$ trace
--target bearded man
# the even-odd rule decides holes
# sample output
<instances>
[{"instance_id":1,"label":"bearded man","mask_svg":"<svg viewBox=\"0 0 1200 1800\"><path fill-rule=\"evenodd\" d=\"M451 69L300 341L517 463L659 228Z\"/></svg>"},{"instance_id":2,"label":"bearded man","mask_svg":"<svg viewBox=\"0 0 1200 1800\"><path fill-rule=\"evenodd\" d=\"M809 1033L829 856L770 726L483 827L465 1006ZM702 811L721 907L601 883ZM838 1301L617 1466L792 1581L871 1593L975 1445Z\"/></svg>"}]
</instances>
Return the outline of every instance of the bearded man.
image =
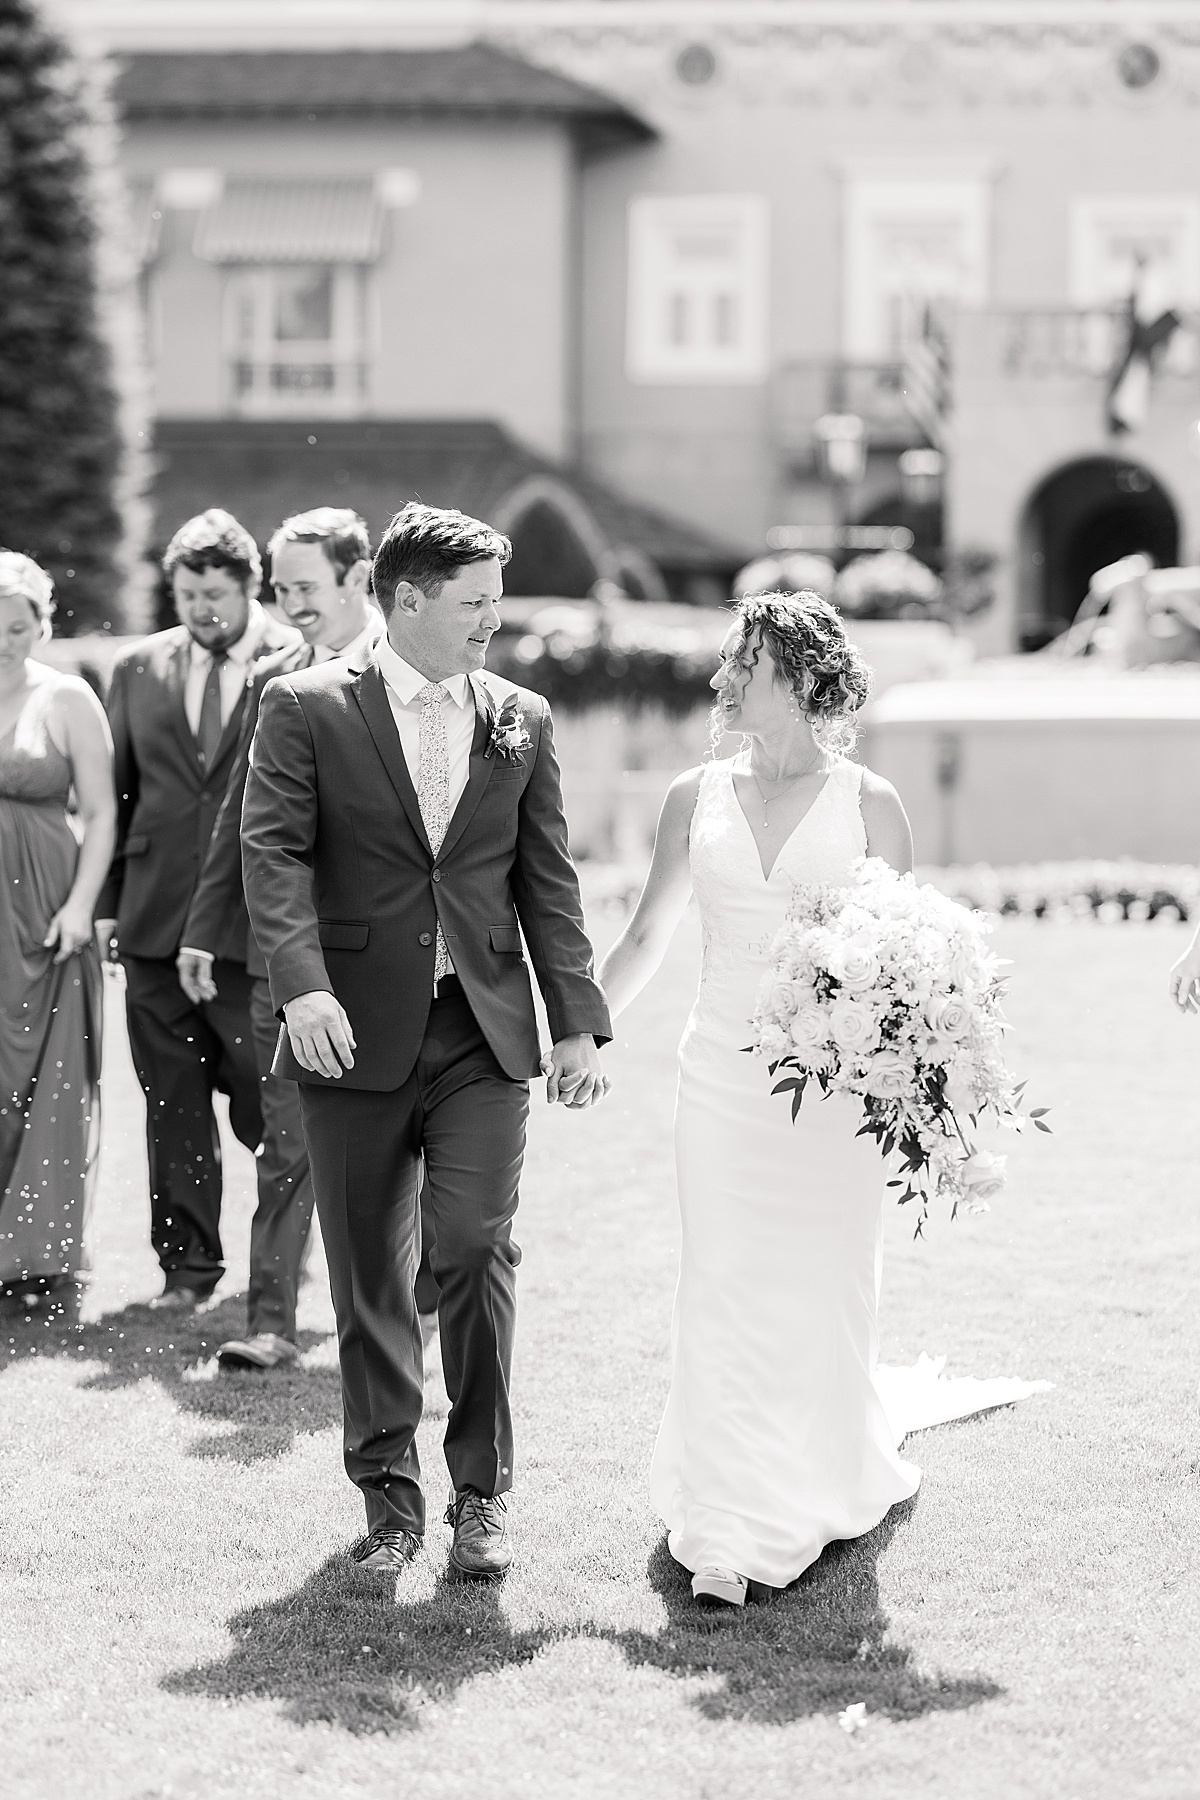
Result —
<instances>
[{"instance_id":1,"label":"bearded man","mask_svg":"<svg viewBox=\"0 0 1200 1800\"><path fill-rule=\"evenodd\" d=\"M220 1142L212 1098L218 1089L228 1096L234 1134L254 1153L262 1137L259 1079L250 1014L251 984L243 957L218 961L213 999L196 1003L180 989L175 966L186 916L236 755L249 682L259 661L300 640L268 617L257 598L263 569L254 539L228 512L213 508L181 526L162 559L180 623L132 645L116 660L108 698L118 809L115 855L95 911L101 940L116 948L125 972L128 1030L134 1065L146 1099L152 1240L164 1274L164 1291L151 1305L190 1310L210 1296L224 1272L219 1226L222 1191Z\"/></svg>"}]
</instances>

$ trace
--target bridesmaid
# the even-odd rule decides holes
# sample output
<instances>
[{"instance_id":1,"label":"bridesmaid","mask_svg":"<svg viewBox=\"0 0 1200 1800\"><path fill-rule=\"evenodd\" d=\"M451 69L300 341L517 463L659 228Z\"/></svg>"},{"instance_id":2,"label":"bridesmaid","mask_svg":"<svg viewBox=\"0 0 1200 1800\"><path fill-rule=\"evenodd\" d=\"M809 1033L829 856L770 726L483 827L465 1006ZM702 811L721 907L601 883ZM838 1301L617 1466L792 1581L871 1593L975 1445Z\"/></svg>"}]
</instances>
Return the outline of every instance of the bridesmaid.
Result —
<instances>
[{"instance_id":1,"label":"bridesmaid","mask_svg":"<svg viewBox=\"0 0 1200 1800\"><path fill-rule=\"evenodd\" d=\"M115 818L111 741L103 708L85 681L32 659L31 652L51 637L52 581L34 560L13 551L0 552L0 1291L32 1296L68 1286L85 1265L84 1234L98 1137L102 1002L101 964L92 925L93 907L112 855Z\"/></svg>"}]
</instances>

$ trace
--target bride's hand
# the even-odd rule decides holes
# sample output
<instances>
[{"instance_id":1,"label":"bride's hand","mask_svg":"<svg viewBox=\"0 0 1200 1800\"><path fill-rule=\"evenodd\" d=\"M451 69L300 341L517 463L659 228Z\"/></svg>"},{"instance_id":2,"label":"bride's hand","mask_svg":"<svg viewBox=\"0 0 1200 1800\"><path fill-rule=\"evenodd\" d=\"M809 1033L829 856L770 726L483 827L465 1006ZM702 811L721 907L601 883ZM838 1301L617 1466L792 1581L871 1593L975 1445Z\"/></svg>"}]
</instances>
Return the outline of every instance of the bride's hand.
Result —
<instances>
[{"instance_id":1,"label":"bride's hand","mask_svg":"<svg viewBox=\"0 0 1200 1800\"><path fill-rule=\"evenodd\" d=\"M1184 953L1173 966L1170 972L1168 983L1168 993L1182 1012L1200 1012L1200 931Z\"/></svg>"},{"instance_id":2,"label":"bride's hand","mask_svg":"<svg viewBox=\"0 0 1200 1800\"><path fill-rule=\"evenodd\" d=\"M557 1040L548 1056L542 1058L541 1067L547 1078L547 1099L550 1104L560 1102L571 1108L580 1109L597 1104L609 1090L609 1083L601 1069L598 1052L592 1037L586 1034L578 1034Z\"/></svg>"}]
</instances>

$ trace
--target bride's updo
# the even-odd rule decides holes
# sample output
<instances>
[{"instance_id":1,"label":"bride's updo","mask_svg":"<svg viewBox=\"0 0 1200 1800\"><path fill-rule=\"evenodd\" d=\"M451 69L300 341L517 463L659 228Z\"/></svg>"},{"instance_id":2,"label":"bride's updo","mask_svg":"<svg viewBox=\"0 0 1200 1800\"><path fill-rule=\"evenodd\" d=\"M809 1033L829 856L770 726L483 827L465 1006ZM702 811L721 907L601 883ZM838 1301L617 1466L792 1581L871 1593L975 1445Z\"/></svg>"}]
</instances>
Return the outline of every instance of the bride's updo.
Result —
<instances>
[{"instance_id":1,"label":"bride's updo","mask_svg":"<svg viewBox=\"0 0 1200 1800\"><path fill-rule=\"evenodd\" d=\"M753 667L763 646L769 652L779 678L790 690L821 748L833 754L848 755L855 745L858 731L856 715L871 694L872 674L858 649L848 640L841 617L833 606L817 593L808 589L791 593L777 592L747 596L737 601L732 611L741 634L738 652Z\"/></svg>"}]
</instances>

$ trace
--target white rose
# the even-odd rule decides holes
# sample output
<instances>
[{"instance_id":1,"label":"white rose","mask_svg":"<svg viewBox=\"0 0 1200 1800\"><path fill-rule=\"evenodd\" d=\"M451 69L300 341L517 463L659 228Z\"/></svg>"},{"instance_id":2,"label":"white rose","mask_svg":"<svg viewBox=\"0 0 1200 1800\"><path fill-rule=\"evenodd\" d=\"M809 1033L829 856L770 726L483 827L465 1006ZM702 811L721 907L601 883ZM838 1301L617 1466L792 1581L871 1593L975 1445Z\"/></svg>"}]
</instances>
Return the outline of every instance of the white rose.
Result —
<instances>
[{"instance_id":1,"label":"white rose","mask_svg":"<svg viewBox=\"0 0 1200 1800\"><path fill-rule=\"evenodd\" d=\"M913 1070L907 1062L892 1050L882 1050L873 1055L868 1066L865 1085L867 1093L878 1098L889 1099L901 1096L910 1089L913 1078Z\"/></svg>"},{"instance_id":2,"label":"white rose","mask_svg":"<svg viewBox=\"0 0 1200 1800\"><path fill-rule=\"evenodd\" d=\"M876 985L880 978L881 968L879 960L875 953L866 946L850 941L837 946L830 955L828 965L830 973L851 993L862 993Z\"/></svg>"},{"instance_id":3,"label":"white rose","mask_svg":"<svg viewBox=\"0 0 1200 1800\"><path fill-rule=\"evenodd\" d=\"M871 1009L861 1001L844 995L834 1002L829 1012L829 1028L835 1043L844 1051L852 1054L873 1048L878 1036L878 1028Z\"/></svg>"},{"instance_id":4,"label":"white rose","mask_svg":"<svg viewBox=\"0 0 1200 1800\"><path fill-rule=\"evenodd\" d=\"M971 1200L982 1202L990 1199L999 1193L1005 1185L1007 1156L977 1150L961 1164L961 1178Z\"/></svg>"},{"instance_id":5,"label":"white rose","mask_svg":"<svg viewBox=\"0 0 1200 1800\"><path fill-rule=\"evenodd\" d=\"M775 981L771 987L767 999L767 1009L773 1018L782 1025L791 1019L797 1008L797 999L794 982L789 979Z\"/></svg>"},{"instance_id":6,"label":"white rose","mask_svg":"<svg viewBox=\"0 0 1200 1800\"><path fill-rule=\"evenodd\" d=\"M925 1014L927 1024L934 1035L955 1042L965 1037L971 1028L971 1011L962 1000L954 995L931 999Z\"/></svg>"},{"instance_id":7,"label":"white rose","mask_svg":"<svg viewBox=\"0 0 1200 1800\"><path fill-rule=\"evenodd\" d=\"M979 1100L974 1084L965 1073L950 1068L945 1090L946 1100L956 1115L962 1119L978 1110Z\"/></svg>"},{"instance_id":8,"label":"white rose","mask_svg":"<svg viewBox=\"0 0 1200 1800\"><path fill-rule=\"evenodd\" d=\"M799 1052L826 1045L829 1037L829 1013L815 1007L809 1007L794 1014L789 1027L789 1035L793 1049Z\"/></svg>"}]
</instances>

